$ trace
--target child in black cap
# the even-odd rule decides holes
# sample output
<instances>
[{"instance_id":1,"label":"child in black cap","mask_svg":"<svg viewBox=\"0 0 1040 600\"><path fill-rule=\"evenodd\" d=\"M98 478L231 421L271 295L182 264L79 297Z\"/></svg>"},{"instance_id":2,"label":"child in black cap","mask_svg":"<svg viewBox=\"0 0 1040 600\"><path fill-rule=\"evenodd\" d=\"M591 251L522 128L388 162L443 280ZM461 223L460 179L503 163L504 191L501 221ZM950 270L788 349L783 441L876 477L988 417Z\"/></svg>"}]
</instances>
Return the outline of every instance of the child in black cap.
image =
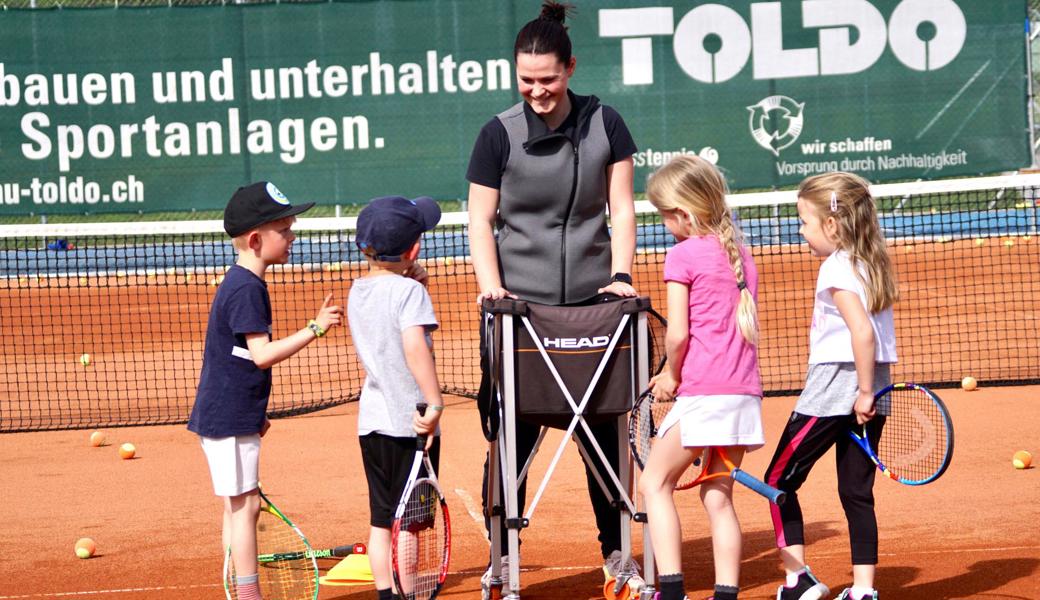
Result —
<instances>
[{"instance_id":1,"label":"child in black cap","mask_svg":"<svg viewBox=\"0 0 1040 600\"><path fill-rule=\"evenodd\" d=\"M264 277L269 265L287 263L294 236L291 227L297 215L313 207L313 202L294 207L271 182L259 182L237 189L224 211L224 227L238 253L237 263L229 269L216 293L209 315L202 368L195 402L187 428L199 435L208 463L215 492L224 502L222 547L229 548L235 569L238 600L261 599L257 578L256 523L259 509L258 472L260 440L270 426L265 414L271 387L271 367L292 355L342 321L342 307L331 305L332 293L326 297L316 317L297 332L278 340L271 340L272 315L269 296Z\"/></svg>"},{"instance_id":2,"label":"child in black cap","mask_svg":"<svg viewBox=\"0 0 1040 600\"><path fill-rule=\"evenodd\" d=\"M359 214L356 244L369 260L369 273L352 283L347 312L354 346L367 374L361 393L358 422L361 452L369 490L370 520L369 557L379 600L393 599L390 557L392 519L414 458L416 433L427 435L431 461L437 469L440 448L438 424L444 406L434 366L431 332L438 327L430 296L425 288L426 272L415 261L419 253L421 234L434 228L440 219L440 209L432 199L423 197L411 200L401 197L385 197L372 200ZM429 407L424 416L415 411L418 402L425 402Z\"/></svg>"}]
</instances>

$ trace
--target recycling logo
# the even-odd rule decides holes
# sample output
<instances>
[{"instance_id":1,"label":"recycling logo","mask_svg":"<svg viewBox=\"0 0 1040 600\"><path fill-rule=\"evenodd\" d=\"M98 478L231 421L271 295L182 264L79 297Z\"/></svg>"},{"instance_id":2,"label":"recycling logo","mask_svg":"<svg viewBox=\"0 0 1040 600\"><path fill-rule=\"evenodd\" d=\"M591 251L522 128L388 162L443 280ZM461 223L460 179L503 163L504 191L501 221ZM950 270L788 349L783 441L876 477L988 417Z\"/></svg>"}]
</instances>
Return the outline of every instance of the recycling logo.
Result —
<instances>
[{"instance_id":1,"label":"recycling logo","mask_svg":"<svg viewBox=\"0 0 1040 600\"><path fill-rule=\"evenodd\" d=\"M763 99L756 104L747 107L750 113L749 128L754 139L762 147L772 152L775 156L779 156L780 151L788 147L798 139L803 127L803 110L806 103L799 103L791 98L783 95L775 95Z\"/></svg>"}]
</instances>

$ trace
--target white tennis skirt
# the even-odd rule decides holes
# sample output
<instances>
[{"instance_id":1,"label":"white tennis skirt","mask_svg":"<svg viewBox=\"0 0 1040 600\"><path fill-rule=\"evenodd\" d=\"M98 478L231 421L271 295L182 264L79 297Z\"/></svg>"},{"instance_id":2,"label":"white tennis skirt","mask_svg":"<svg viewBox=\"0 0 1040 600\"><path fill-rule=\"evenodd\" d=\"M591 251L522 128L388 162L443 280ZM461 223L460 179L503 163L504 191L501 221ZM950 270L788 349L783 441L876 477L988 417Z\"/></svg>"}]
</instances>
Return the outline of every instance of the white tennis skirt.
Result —
<instances>
[{"instance_id":1,"label":"white tennis skirt","mask_svg":"<svg viewBox=\"0 0 1040 600\"><path fill-rule=\"evenodd\" d=\"M260 438L258 434L215 438L200 436L202 447L207 459L213 484L215 495L233 497L252 491L258 487L258 473Z\"/></svg>"},{"instance_id":2,"label":"white tennis skirt","mask_svg":"<svg viewBox=\"0 0 1040 600\"><path fill-rule=\"evenodd\" d=\"M672 426L678 424L680 428L681 443L685 447L729 446L746 446L749 452L764 446L764 438L761 413L761 398L753 395L701 395L697 396L679 396L659 428L658 437L663 437Z\"/></svg>"}]
</instances>

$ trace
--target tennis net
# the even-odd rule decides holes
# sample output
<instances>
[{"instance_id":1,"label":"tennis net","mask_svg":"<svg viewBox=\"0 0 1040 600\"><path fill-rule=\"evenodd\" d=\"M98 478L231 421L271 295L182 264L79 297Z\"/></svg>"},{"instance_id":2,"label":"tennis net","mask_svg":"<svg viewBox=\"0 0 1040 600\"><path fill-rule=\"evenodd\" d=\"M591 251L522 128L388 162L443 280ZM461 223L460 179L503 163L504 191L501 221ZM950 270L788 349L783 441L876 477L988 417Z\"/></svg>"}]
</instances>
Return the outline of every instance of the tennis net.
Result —
<instances>
[{"instance_id":1,"label":"tennis net","mask_svg":"<svg viewBox=\"0 0 1040 600\"><path fill-rule=\"evenodd\" d=\"M0 365L0 432L186 422L196 390L210 302L234 255L218 221L184 222L56 225L11 225L0 227L0 333L5 341L5 359ZM901 297L895 311L900 361L892 373L896 379L943 387L971 374L984 385L1040 382L1040 175L1013 176L874 186L882 225L896 269ZM820 259L811 257L799 236L794 191L730 196L760 273L761 370L767 395L797 393L804 378L815 279ZM477 285L470 265L465 214L446 214L437 230L424 237L423 262L430 274L429 287L441 326L434 339L440 382L447 393L474 396L479 381ZM341 305L346 303L351 281L367 270L353 243L354 219L300 219L290 264L273 268L268 274L277 338L296 330L313 317L327 292ZM271 416L305 413L358 399L364 374L344 327L276 367ZM673 241L648 203L638 202L638 253L633 275L637 289L663 310L662 259Z\"/></svg>"}]
</instances>

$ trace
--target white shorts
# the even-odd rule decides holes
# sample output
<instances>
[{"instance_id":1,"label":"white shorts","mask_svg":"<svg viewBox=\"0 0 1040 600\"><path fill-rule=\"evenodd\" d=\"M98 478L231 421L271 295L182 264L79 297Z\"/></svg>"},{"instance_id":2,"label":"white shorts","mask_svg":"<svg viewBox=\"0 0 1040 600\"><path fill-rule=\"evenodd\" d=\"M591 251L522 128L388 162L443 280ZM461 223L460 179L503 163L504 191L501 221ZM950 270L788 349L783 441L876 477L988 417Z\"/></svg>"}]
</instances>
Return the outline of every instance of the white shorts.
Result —
<instances>
[{"instance_id":1,"label":"white shorts","mask_svg":"<svg viewBox=\"0 0 1040 600\"><path fill-rule=\"evenodd\" d=\"M258 488L258 470L260 443L260 436L256 434L218 438L200 437L202 447L207 459L216 496L237 496Z\"/></svg>"},{"instance_id":2,"label":"white shorts","mask_svg":"<svg viewBox=\"0 0 1040 600\"><path fill-rule=\"evenodd\" d=\"M679 423L681 444L685 447L729 446L745 446L749 452L764 446L764 438L761 413L761 398L753 395L701 395L697 396L679 396L659 428L658 437L663 437L672 426Z\"/></svg>"}]
</instances>

